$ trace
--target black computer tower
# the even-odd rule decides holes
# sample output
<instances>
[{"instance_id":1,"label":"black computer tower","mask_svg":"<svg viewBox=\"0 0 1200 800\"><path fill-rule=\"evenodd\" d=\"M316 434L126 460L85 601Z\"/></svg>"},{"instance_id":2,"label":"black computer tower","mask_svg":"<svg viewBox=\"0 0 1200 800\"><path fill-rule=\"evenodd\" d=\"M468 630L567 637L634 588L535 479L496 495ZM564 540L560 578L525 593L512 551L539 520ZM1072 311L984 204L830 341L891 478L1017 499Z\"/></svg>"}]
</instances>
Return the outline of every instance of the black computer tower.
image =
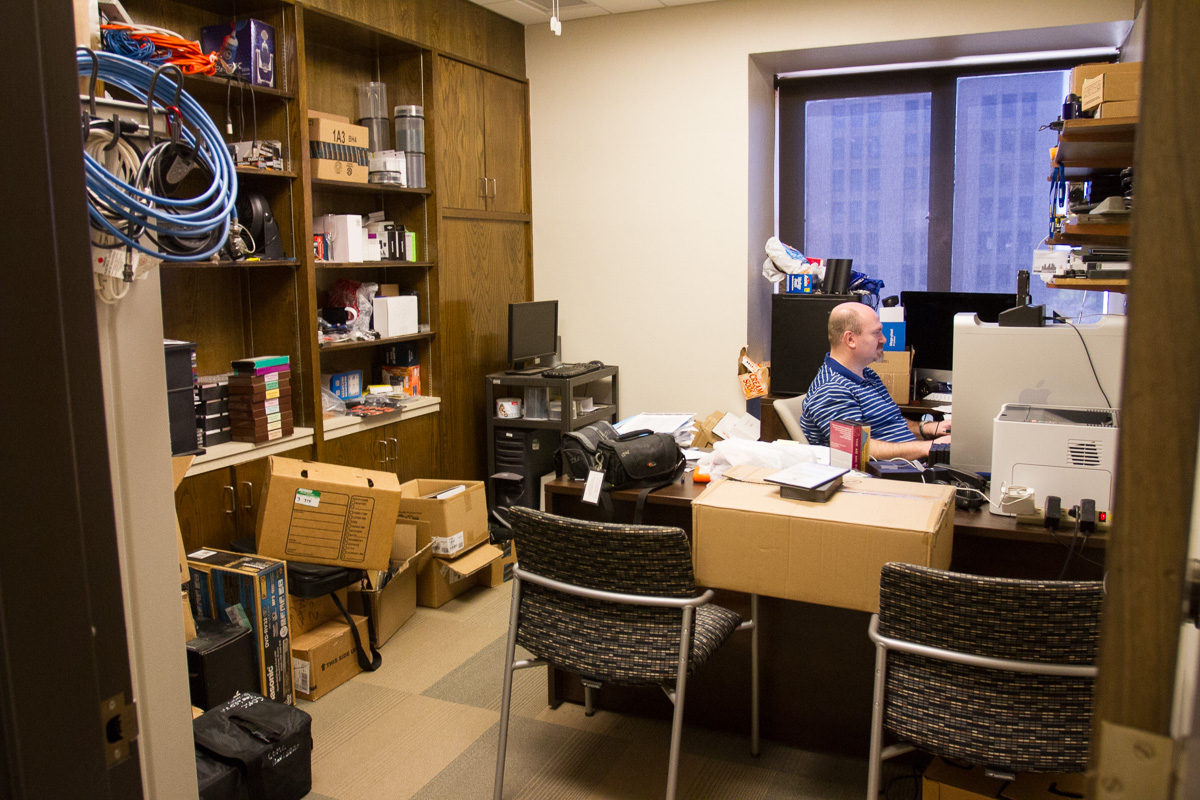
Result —
<instances>
[{"instance_id":1,"label":"black computer tower","mask_svg":"<svg viewBox=\"0 0 1200 800\"><path fill-rule=\"evenodd\" d=\"M489 506L493 509L501 509L519 505L539 509L541 478L545 474L555 472L555 455L560 439L560 431L549 429L498 428L494 429L494 460L488 482Z\"/></svg>"},{"instance_id":2,"label":"black computer tower","mask_svg":"<svg viewBox=\"0 0 1200 800\"><path fill-rule=\"evenodd\" d=\"M859 299L858 295L791 294L777 294L772 296L771 340L770 351L770 394L775 395L797 395L805 392L818 371L829 348L827 329L829 316L833 308L842 303Z\"/></svg>"}]
</instances>

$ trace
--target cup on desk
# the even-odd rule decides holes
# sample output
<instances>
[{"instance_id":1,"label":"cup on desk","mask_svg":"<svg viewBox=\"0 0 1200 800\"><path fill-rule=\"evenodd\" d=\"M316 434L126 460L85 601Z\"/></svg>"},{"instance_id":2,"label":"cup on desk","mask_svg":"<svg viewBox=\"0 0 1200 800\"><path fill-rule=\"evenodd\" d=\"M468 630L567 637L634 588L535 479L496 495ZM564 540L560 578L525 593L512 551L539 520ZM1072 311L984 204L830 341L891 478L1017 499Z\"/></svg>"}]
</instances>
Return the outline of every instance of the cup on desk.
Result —
<instances>
[{"instance_id":1,"label":"cup on desk","mask_svg":"<svg viewBox=\"0 0 1200 800\"><path fill-rule=\"evenodd\" d=\"M496 417L504 419L517 419L522 418L522 400L519 398L500 398L496 400Z\"/></svg>"}]
</instances>

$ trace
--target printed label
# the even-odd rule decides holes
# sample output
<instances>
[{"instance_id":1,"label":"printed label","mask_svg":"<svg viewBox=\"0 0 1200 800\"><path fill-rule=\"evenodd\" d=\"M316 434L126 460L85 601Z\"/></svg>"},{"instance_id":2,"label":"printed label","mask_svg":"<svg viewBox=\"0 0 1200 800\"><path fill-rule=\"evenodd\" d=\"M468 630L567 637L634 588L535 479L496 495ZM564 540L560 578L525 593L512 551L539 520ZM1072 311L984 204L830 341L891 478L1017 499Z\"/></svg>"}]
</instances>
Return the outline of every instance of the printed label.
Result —
<instances>
[{"instance_id":1,"label":"printed label","mask_svg":"<svg viewBox=\"0 0 1200 800\"><path fill-rule=\"evenodd\" d=\"M465 547L465 533L461 531L449 537L434 537L432 540L432 550L435 555L449 555L457 552L461 550Z\"/></svg>"},{"instance_id":2,"label":"printed label","mask_svg":"<svg viewBox=\"0 0 1200 800\"><path fill-rule=\"evenodd\" d=\"M280 397L280 390L277 388L268 390L265 394L267 399L272 399Z\"/></svg>"},{"instance_id":3,"label":"printed label","mask_svg":"<svg viewBox=\"0 0 1200 800\"><path fill-rule=\"evenodd\" d=\"M242 605L239 603L225 608L226 617L231 621L235 622L245 628L250 629L252 628L250 621Z\"/></svg>"},{"instance_id":4,"label":"printed label","mask_svg":"<svg viewBox=\"0 0 1200 800\"><path fill-rule=\"evenodd\" d=\"M294 688L298 693L311 694L310 676L311 672L310 663L306 661L293 657L292 660L292 665Z\"/></svg>"},{"instance_id":5,"label":"printed label","mask_svg":"<svg viewBox=\"0 0 1200 800\"><path fill-rule=\"evenodd\" d=\"M295 504L316 508L320 506L320 492L315 490L301 488L296 490L295 500Z\"/></svg>"},{"instance_id":6,"label":"printed label","mask_svg":"<svg viewBox=\"0 0 1200 800\"><path fill-rule=\"evenodd\" d=\"M602 471L590 470L587 478L582 501L594 505L598 503L600 493L602 486L604 475Z\"/></svg>"},{"instance_id":7,"label":"printed label","mask_svg":"<svg viewBox=\"0 0 1200 800\"><path fill-rule=\"evenodd\" d=\"M446 580L448 584L453 585L467 578L469 576L461 574L446 564L441 562L439 565L439 571Z\"/></svg>"},{"instance_id":8,"label":"printed label","mask_svg":"<svg viewBox=\"0 0 1200 800\"><path fill-rule=\"evenodd\" d=\"M204 559L214 555L216 551L205 549L201 549L188 554L189 558L197 560Z\"/></svg>"}]
</instances>

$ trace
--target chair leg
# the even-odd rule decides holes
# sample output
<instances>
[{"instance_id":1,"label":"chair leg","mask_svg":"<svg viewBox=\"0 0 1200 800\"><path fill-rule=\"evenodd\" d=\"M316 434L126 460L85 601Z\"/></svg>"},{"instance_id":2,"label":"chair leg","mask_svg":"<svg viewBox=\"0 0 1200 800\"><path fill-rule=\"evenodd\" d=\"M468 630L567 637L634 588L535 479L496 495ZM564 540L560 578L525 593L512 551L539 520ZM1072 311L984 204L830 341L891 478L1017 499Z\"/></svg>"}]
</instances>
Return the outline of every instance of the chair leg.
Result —
<instances>
[{"instance_id":1,"label":"chair leg","mask_svg":"<svg viewBox=\"0 0 1200 800\"><path fill-rule=\"evenodd\" d=\"M678 764L680 752L687 673L690 657L692 632L695 609L689 606L684 608L681 627L681 638L674 701L674 709L669 760L666 800L675 800L678 781Z\"/></svg>"},{"instance_id":2,"label":"chair leg","mask_svg":"<svg viewBox=\"0 0 1200 800\"><path fill-rule=\"evenodd\" d=\"M878 800L881 780L882 756L882 743L885 687L886 680L887 650L882 644L876 644L877 652L869 758L868 787L867 796L868 800Z\"/></svg>"},{"instance_id":3,"label":"chair leg","mask_svg":"<svg viewBox=\"0 0 1200 800\"><path fill-rule=\"evenodd\" d=\"M509 625L502 690L501 711L498 734L498 751L493 796L494 800L501 800L503 792L503 785L513 677L515 656L517 627L521 588L520 578L514 576L513 583Z\"/></svg>"},{"instance_id":4,"label":"chair leg","mask_svg":"<svg viewBox=\"0 0 1200 800\"><path fill-rule=\"evenodd\" d=\"M751 755L757 757L760 753L759 741L760 721L759 668L758 594L751 594L750 598L751 608L751 621L753 626L751 632Z\"/></svg>"}]
</instances>

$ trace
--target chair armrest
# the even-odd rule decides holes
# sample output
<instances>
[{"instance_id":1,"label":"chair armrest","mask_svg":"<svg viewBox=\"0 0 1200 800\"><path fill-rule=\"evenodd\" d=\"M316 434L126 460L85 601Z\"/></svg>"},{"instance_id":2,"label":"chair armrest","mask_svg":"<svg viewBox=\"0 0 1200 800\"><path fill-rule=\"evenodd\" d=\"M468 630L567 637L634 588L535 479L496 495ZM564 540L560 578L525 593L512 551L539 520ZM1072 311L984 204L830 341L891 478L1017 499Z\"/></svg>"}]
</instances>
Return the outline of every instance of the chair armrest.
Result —
<instances>
[{"instance_id":1,"label":"chair armrest","mask_svg":"<svg viewBox=\"0 0 1200 800\"><path fill-rule=\"evenodd\" d=\"M873 614L869 626L869 636L874 643L889 650L925 656L940 660L972 666L1024 673L1052 675L1070 677L1095 677L1098 673L1098 668L1094 665L1063 664L1048 662L1040 662L980 656L947 649L924 645L883 636L878 632L879 614Z\"/></svg>"},{"instance_id":2,"label":"chair armrest","mask_svg":"<svg viewBox=\"0 0 1200 800\"><path fill-rule=\"evenodd\" d=\"M539 575L523 569L518 564L513 566L513 573L521 580L568 594L594 599L636 605L673 608L699 607L708 604L715 592L711 589L698 596L687 598L628 594L595 589L562 582Z\"/></svg>"}]
</instances>

